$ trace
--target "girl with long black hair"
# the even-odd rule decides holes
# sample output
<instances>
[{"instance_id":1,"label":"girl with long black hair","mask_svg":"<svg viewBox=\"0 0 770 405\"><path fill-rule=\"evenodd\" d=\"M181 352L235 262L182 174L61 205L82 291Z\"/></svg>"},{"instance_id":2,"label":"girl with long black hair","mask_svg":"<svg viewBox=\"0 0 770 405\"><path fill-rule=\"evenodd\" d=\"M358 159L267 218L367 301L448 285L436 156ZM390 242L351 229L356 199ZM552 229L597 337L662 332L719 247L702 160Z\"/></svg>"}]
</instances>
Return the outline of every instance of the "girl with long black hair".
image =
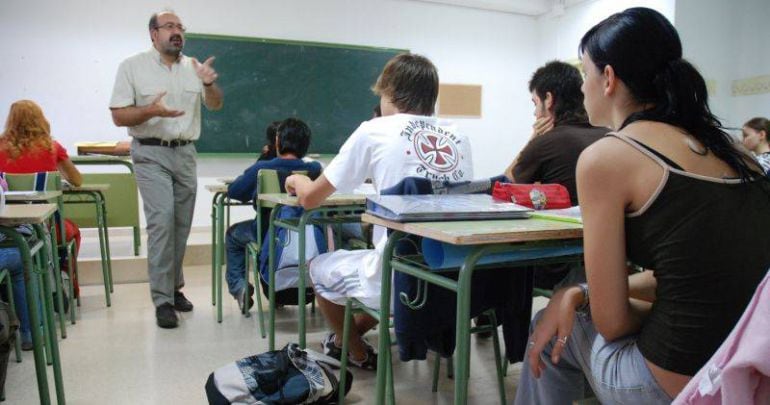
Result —
<instances>
[{"instance_id":1,"label":"girl with long black hair","mask_svg":"<svg viewBox=\"0 0 770 405\"><path fill-rule=\"evenodd\" d=\"M577 168L577 183L583 218L587 283L557 290L546 308L538 314L516 398L516 404L562 404L584 397L586 380L601 403L648 404L669 403L716 350L738 320L770 264L770 240L765 236L770 223L770 186L756 160L737 147L708 108L705 82L695 68L682 58L682 46L675 28L659 13L648 8L632 8L611 16L590 29L581 40L580 52L586 77L583 86L584 102L591 124L615 130L582 152ZM631 268L647 269L631 275Z\"/></svg>"}]
</instances>

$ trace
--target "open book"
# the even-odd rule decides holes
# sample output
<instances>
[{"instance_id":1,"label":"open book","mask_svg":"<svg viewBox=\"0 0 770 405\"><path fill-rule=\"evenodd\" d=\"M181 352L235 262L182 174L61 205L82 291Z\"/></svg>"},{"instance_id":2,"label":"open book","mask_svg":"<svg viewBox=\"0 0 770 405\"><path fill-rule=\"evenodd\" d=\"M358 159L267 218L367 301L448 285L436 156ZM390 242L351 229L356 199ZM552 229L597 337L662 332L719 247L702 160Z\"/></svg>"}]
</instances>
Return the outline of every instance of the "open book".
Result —
<instances>
[{"instance_id":1,"label":"open book","mask_svg":"<svg viewBox=\"0 0 770 405\"><path fill-rule=\"evenodd\" d=\"M529 218L532 209L512 203L495 200L489 195L483 194L469 194L465 195L409 195L399 196L395 195L375 196L368 197L366 205L367 213L386 219L401 222L480 219L510 219Z\"/></svg>"}]
</instances>

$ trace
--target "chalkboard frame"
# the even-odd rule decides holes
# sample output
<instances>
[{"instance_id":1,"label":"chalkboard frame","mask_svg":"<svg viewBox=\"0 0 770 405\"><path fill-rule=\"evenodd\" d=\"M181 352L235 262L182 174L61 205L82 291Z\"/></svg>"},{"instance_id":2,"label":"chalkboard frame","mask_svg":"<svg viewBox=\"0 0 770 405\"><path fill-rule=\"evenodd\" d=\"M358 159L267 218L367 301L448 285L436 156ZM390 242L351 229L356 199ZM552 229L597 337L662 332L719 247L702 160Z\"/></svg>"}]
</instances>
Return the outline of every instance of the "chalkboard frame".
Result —
<instances>
[{"instance_id":1,"label":"chalkboard frame","mask_svg":"<svg viewBox=\"0 0 770 405\"><path fill-rule=\"evenodd\" d=\"M400 53L409 52L408 48L404 49L346 44L267 38L234 36L199 33L190 33L186 35L188 42L188 46L195 43L195 40L220 41L226 44L232 41L239 43L249 43L285 46L325 48L332 48L336 50L362 51L387 54L387 59ZM212 137L222 136L218 131L207 126L210 115L213 121L221 112L209 112L203 106L202 121L202 137L198 144L199 154L206 156L229 156L233 157L252 156L256 153L264 142L264 127L270 122L265 121L255 124L253 129L249 127L248 137L258 144L247 147L248 153L244 149L232 150L213 150L209 149ZM310 153L335 154L342 143L358 124L369 117L366 112L372 108L367 105L363 115L359 112L354 119L347 119L344 137L339 136L326 142L318 142L319 137L323 136L323 132L318 130L312 121L308 122L314 134L314 140L311 144ZM232 97L228 98L228 92L225 90L225 109L233 103ZM191 55L191 52L184 52L188 55L196 56L202 61L209 56L220 56L215 53L211 55ZM367 93L374 81L365 84ZM285 116L296 116L291 113L286 113ZM216 70L218 60L213 63ZM369 100L377 100L373 95ZM224 81L220 76L220 82ZM300 114L299 118L305 118ZM373 105L372 101L367 102ZM246 140L247 145L250 140ZM323 147L318 147L319 143ZM283 117L274 117L278 119Z\"/></svg>"}]
</instances>

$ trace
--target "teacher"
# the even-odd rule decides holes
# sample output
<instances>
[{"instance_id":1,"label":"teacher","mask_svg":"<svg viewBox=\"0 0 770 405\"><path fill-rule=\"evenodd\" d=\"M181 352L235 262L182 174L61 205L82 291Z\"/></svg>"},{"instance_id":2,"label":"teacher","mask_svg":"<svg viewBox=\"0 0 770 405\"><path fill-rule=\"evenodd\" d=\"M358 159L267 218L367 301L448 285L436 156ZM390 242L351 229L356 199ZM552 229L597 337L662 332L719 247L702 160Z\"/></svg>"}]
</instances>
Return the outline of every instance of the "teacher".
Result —
<instances>
[{"instance_id":1,"label":"teacher","mask_svg":"<svg viewBox=\"0 0 770 405\"><path fill-rule=\"evenodd\" d=\"M201 102L210 110L220 110L223 104L223 93L216 83L217 74L212 65L214 56L202 63L182 54L186 28L172 11L162 11L152 15L149 21L149 32L153 47L148 50L130 57L123 61L119 67L110 103L113 121L118 126L128 127L128 134L132 137L131 154L147 223L148 269L152 299L156 309L157 325L163 328L174 328L178 326L176 311L186 312L193 310L193 305L180 290L184 285L182 264L193 215L197 185L195 141L199 138L201 129Z\"/></svg>"}]
</instances>

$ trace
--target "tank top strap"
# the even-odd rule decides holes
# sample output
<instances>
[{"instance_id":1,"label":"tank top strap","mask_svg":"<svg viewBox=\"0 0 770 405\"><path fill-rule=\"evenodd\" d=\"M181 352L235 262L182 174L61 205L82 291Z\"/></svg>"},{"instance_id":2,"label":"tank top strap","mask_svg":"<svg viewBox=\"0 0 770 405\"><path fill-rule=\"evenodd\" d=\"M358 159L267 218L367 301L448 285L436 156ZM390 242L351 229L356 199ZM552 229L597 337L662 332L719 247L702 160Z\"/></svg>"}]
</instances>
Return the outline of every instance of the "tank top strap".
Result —
<instances>
[{"instance_id":1,"label":"tank top strap","mask_svg":"<svg viewBox=\"0 0 770 405\"><path fill-rule=\"evenodd\" d=\"M620 139L650 158L662 167L667 170L672 168L680 171L684 171L682 167L661 153L639 141L631 138L625 135L613 132L607 134L607 136L611 136Z\"/></svg>"}]
</instances>

